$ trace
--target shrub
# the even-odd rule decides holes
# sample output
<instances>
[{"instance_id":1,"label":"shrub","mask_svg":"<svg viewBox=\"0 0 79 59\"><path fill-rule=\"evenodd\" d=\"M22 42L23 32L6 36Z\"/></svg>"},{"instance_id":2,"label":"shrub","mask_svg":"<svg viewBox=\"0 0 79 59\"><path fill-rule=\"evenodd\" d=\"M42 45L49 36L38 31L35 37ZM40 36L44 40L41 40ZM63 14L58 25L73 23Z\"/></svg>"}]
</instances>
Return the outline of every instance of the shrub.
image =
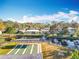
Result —
<instances>
[{"instance_id":1,"label":"shrub","mask_svg":"<svg viewBox=\"0 0 79 59\"><path fill-rule=\"evenodd\" d=\"M72 54L72 59L79 59L79 51L75 50Z\"/></svg>"},{"instance_id":2,"label":"shrub","mask_svg":"<svg viewBox=\"0 0 79 59\"><path fill-rule=\"evenodd\" d=\"M5 38L5 41L11 41L13 39L9 38Z\"/></svg>"}]
</instances>

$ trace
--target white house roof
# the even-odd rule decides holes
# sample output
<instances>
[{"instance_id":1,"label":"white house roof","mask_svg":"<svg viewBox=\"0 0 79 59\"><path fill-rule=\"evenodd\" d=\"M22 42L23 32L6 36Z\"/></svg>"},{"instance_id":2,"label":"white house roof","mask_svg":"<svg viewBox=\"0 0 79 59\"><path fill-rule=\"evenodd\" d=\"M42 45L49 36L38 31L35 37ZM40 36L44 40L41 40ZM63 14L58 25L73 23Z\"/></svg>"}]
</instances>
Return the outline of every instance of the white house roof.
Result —
<instances>
[{"instance_id":1,"label":"white house roof","mask_svg":"<svg viewBox=\"0 0 79 59\"><path fill-rule=\"evenodd\" d=\"M39 32L39 30L26 30L26 32Z\"/></svg>"},{"instance_id":2,"label":"white house roof","mask_svg":"<svg viewBox=\"0 0 79 59\"><path fill-rule=\"evenodd\" d=\"M0 34L2 34L2 31L0 31Z\"/></svg>"},{"instance_id":3,"label":"white house roof","mask_svg":"<svg viewBox=\"0 0 79 59\"><path fill-rule=\"evenodd\" d=\"M76 28L68 27L68 29L74 29Z\"/></svg>"}]
</instances>

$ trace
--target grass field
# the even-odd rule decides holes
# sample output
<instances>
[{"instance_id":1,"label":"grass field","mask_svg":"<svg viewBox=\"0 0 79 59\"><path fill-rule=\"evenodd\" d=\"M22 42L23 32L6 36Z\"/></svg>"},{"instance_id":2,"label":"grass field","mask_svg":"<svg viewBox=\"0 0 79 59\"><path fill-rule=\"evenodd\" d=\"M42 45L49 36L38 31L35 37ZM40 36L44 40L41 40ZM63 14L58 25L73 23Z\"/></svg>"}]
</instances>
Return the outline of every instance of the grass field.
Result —
<instances>
[{"instance_id":1,"label":"grass field","mask_svg":"<svg viewBox=\"0 0 79 59\"><path fill-rule=\"evenodd\" d=\"M5 39L1 38L0 39L0 43L5 42Z\"/></svg>"}]
</instances>

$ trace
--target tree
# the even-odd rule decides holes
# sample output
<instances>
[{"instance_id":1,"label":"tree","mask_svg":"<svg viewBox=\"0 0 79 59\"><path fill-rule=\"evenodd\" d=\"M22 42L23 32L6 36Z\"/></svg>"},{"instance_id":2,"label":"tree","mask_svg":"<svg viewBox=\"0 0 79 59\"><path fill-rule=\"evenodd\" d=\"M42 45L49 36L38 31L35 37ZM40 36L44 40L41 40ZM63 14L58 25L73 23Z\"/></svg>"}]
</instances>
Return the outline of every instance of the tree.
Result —
<instances>
[{"instance_id":1,"label":"tree","mask_svg":"<svg viewBox=\"0 0 79 59\"><path fill-rule=\"evenodd\" d=\"M79 59L79 51L75 50L76 51L72 53L72 59Z\"/></svg>"},{"instance_id":2,"label":"tree","mask_svg":"<svg viewBox=\"0 0 79 59\"><path fill-rule=\"evenodd\" d=\"M16 29L12 27L7 27L6 31L4 32L10 34L15 34L16 33Z\"/></svg>"},{"instance_id":3,"label":"tree","mask_svg":"<svg viewBox=\"0 0 79 59\"><path fill-rule=\"evenodd\" d=\"M5 28L5 26L3 22L0 22L0 30L4 30Z\"/></svg>"}]
</instances>

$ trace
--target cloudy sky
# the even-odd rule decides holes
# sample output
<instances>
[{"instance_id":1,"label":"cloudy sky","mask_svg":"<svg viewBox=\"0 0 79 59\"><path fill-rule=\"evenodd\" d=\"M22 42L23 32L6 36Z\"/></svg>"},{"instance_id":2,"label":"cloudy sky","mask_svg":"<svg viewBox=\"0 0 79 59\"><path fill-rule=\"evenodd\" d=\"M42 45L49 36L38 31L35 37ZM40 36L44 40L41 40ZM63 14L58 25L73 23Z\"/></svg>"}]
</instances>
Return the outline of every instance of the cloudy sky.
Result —
<instances>
[{"instance_id":1,"label":"cloudy sky","mask_svg":"<svg viewBox=\"0 0 79 59\"><path fill-rule=\"evenodd\" d=\"M2 18L4 20L8 20L22 22L20 23L27 22L34 22L34 23L38 22L45 23L43 22L47 23L45 22L58 21L62 21L71 22L73 20L77 22L79 22L78 18L79 20L79 0L0 0L0 18Z\"/></svg>"}]
</instances>

